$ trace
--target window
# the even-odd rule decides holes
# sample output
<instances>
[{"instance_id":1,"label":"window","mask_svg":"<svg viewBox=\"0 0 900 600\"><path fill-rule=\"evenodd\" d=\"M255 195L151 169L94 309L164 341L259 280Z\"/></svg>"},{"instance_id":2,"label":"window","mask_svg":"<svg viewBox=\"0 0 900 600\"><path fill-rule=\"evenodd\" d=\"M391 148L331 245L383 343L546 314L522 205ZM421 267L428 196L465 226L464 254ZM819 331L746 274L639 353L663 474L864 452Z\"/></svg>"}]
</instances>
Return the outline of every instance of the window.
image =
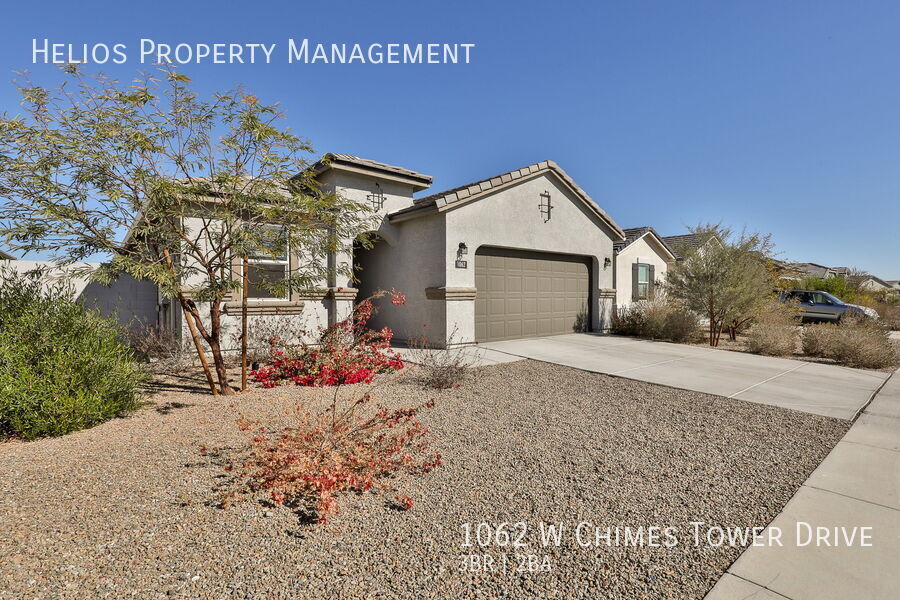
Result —
<instances>
[{"instance_id":1,"label":"window","mask_svg":"<svg viewBox=\"0 0 900 600\"><path fill-rule=\"evenodd\" d=\"M646 264L637 264L637 297L640 299L646 299L649 297L650 279L650 265Z\"/></svg>"},{"instance_id":2,"label":"window","mask_svg":"<svg viewBox=\"0 0 900 600\"><path fill-rule=\"evenodd\" d=\"M270 286L286 277L289 266L287 245L283 238L284 230L278 227L267 228L263 237L271 237L271 242L267 245L273 249L277 248L281 251L267 252L263 251L248 255L248 298L282 298L286 296L274 293Z\"/></svg>"}]
</instances>

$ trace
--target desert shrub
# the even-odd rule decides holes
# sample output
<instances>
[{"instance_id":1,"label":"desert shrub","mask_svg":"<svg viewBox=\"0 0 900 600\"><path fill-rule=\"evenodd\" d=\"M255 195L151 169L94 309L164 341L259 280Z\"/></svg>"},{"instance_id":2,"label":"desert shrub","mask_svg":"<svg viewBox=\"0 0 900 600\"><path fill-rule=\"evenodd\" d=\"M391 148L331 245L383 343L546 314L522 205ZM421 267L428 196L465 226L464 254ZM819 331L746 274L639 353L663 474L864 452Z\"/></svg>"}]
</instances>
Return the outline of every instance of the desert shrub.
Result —
<instances>
[{"instance_id":1,"label":"desert shrub","mask_svg":"<svg viewBox=\"0 0 900 600\"><path fill-rule=\"evenodd\" d=\"M834 341L832 356L836 361L851 367L879 369L896 365L897 359L896 350L889 336L889 330L878 324L869 320L855 319L847 322L836 328L837 334Z\"/></svg>"},{"instance_id":2,"label":"desert shrub","mask_svg":"<svg viewBox=\"0 0 900 600\"><path fill-rule=\"evenodd\" d=\"M180 371L192 365L196 352L191 342L185 339L180 339L173 330L153 325L144 325L132 329L128 335L129 343L137 358L147 363L151 371L158 373L171 373Z\"/></svg>"},{"instance_id":3,"label":"desert shrub","mask_svg":"<svg viewBox=\"0 0 900 600\"><path fill-rule=\"evenodd\" d=\"M310 340L316 328L308 328L305 317L288 315L279 315L275 316L255 316L248 319L247 335L248 339L248 361L252 363L262 363L270 356L272 348L290 348L300 346L306 341ZM229 340L230 348L236 350L241 349L241 330L237 328L231 332Z\"/></svg>"},{"instance_id":4,"label":"desert shrub","mask_svg":"<svg viewBox=\"0 0 900 600\"><path fill-rule=\"evenodd\" d=\"M697 337L699 332L699 322L697 316L680 304L664 298L659 298L655 300L636 302L617 310L613 316L611 330L615 334L682 342L691 341Z\"/></svg>"},{"instance_id":5,"label":"desert shrub","mask_svg":"<svg viewBox=\"0 0 900 600\"><path fill-rule=\"evenodd\" d=\"M640 301L617 309L612 315L611 332L615 334L629 336L644 336L646 331L644 313Z\"/></svg>"},{"instance_id":6,"label":"desert shrub","mask_svg":"<svg viewBox=\"0 0 900 600\"><path fill-rule=\"evenodd\" d=\"M667 339L678 343L692 341L698 337L700 326L699 321L696 315L688 309L679 306L670 311L666 316L663 331L663 339Z\"/></svg>"},{"instance_id":7,"label":"desert shrub","mask_svg":"<svg viewBox=\"0 0 900 600\"><path fill-rule=\"evenodd\" d=\"M833 358L833 351L838 330L838 325L827 323L821 323L804 326L802 334L802 349L804 354L813 357Z\"/></svg>"},{"instance_id":8,"label":"desert shrub","mask_svg":"<svg viewBox=\"0 0 900 600\"><path fill-rule=\"evenodd\" d=\"M884 368L896 365L898 361L897 351L889 336L889 330L881 324L868 319L845 317L840 325L826 324L811 325L804 328L803 337L803 351L810 356L829 358L847 366L862 368Z\"/></svg>"},{"instance_id":9,"label":"desert shrub","mask_svg":"<svg viewBox=\"0 0 900 600\"><path fill-rule=\"evenodd\" d=\"M331 404L325 411L313 413L298 405L295 413L296 423L269 434L255 422L239 421L240 428L253 434L247 453L238 464L240 471L237 484L223 499L224 506L257 493L268 493L274 503L290 505L318 522L323 523L338 510L338 495L345 492L387 491L389 478L401 472L427 473L441 464L441 455L430 453L426 440L428 431L418 418L419 411L433 406L433 401L419 407L391 410L373 403L369 393L342 399L337 387ZM395 505L405 509L412 508L412 498L400 496L395 499ZM232 471L234 465L225 468Z\"/></svg>"},{"instance_id":10,"label":"desert shrub","mask_svg":"<svg viewBox=\"0 0 900 600\"><path fill-rule=\"evenodd\" d=\"M874 307L879 313L882 323L886 328L894 330L900 330L900 302L888 302L882 301L877 303Z\"/></svg>"},{"instance_id":11,"label":"desert shrub","mask_svg":"<svg viewBox=\"0 0 900 600\"><path fill-rule=\"evenodd\" d=\"M377 374L395 371L404 367L401 356L391 349L392 331L386 327L378 331L369 329L367 325L375 310L370 298L358 303L349 317L325 329L314 343L303 341L292 347L280 347L273 345L271 349L271 363L249 373L255 381L268 388L274 387L282 383L291 383L302 386L328 386L371 382ZM404 304L406 299L401 294L393 292L391 301L395 304Z\"/></svg>"},{"instance_id":12,"label":"desert shrub","mask_svg":"<svg viewBox=\"0 0 900 600\"><path fill-rule=\"evenodd\" d=\"M465 379L471 376L473 372L472 368L477 364L479 357L478 352L474 352L471 346L465 346L458 344L458 333L455 328L448 338L445 348L434 346L425 335L408 340L411 353L411 361L418 365L413 374L414 378L424 386L436 389L448 389L460 386Z\"/></svg>"},{"instance_id":13,"label":"desert shrub","mask_svg":"<svg viewBox=\"0 0 900 600\"><path fill-rule=\"evenodd\" d=\"M749 351L754 353L772 356L782 356L791 355L795 351L798 333L797 328L797 319L798 311L796 305L773 301L758 314L747 336L747 346Z\"/></svg>"},{"instance_id":14,"label":"desert shrub","mask_svg":"<svg viewBox=\"0 0 900 600\"><path fill-rule=\"evenodd\" d=\"M0 437L14 436L29 440L45 436L55 436L92 426L114 417L121 416L136 408L139 402L139 388L145 378L130 349L121 339L121 330L115 321L103 317L74 300L72 287L62 282L43 284L38 274L24 275L0 270Z\"/></svg>"}]
</instances>

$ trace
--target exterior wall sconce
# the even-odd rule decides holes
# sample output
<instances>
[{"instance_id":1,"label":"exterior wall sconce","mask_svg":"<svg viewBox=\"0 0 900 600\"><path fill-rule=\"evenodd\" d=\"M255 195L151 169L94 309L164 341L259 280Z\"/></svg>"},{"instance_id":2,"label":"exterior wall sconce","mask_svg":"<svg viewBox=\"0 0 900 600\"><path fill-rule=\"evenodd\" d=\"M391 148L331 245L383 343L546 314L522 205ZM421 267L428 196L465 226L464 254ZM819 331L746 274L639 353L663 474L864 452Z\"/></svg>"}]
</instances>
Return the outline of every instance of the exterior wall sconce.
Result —
<instances>
[{"instance_id":1,"label":"exterior wall sconce","mask_svg":"<svg viewBox=\"0 0 900 600\"><path fill-rule=\"evenodd\" d=\"M610 267L611 265L611 258L609 257L605 257L604 260L604 269L606 269Z\"/></svg>"},{"instance_id":2,"label":"exterior wall sconce","mask_svg":"<svg viewBox=\"0 0 900 600\"><path fill-rule=\"evenodd\" d=\"M367 200L371 205L375 211L381 210L384 204L385 198L384 194L379 184L376 181L375 186L375 191L371 194L367 195Z\"/></svg>"},{"instance_id":3,"label":"exterior wall sconce","mask_svg":"<svg viewBox=\"0 0 900 600\"><path fill-rule=\"evenodd\" d=\"M546 191L540 194L540 199L539 208L545 223L550 220L551 216L551 211L553 207L551 204L551 198L549 193L550 192Z\"/></svg>"},{"instance_id":4,"label":"exterior wall sconce","mask_svg":"<svg viewBox=\"0 0 900 600\"><path fill-rule=\"evenodd\" d=\"M456 257L455 267L464 269L467 268L467 261L463 258L468 254L468 249L465 243L461 242L458 247Z\"/></svg>"}]
</instances>

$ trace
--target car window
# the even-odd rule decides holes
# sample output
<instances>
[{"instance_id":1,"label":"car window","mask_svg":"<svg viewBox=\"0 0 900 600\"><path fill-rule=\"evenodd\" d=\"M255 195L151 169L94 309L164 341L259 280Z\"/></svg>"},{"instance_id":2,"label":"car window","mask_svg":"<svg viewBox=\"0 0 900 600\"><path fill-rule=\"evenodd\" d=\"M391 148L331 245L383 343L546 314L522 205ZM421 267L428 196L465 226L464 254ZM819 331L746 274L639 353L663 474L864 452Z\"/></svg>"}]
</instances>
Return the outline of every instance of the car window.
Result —
<instances>
[{"instance_id":1,"label":"car window","mask_svg":"<svg viewBox=\"0 0 900 600\"><path fill-rule=\"evenodd\" d=\"M811 292L810 295L812 297L812 301L818 304L830 304L830 302L825 296L825 295L819 292Z\"/></svg>"}]
</instances>

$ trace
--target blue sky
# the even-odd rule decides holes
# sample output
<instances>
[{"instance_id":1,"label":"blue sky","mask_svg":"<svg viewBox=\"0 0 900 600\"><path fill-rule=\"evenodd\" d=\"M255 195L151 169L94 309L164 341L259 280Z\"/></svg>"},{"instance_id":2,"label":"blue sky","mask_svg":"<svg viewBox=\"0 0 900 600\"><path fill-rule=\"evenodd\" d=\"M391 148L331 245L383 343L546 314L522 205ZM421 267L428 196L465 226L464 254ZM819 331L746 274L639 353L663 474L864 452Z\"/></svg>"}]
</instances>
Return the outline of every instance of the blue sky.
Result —
<instances>
[{"instance_id":1,"label":"blue sky","mask_svg":"<svg viewBox=\"0 0 900 600\"><path fill-rule=\"evenodd\" d=\"M161 42L277 42L273 64L183 66L201 91L212 92L242 83L265 100L281 102L293 129L312 140L318 151L347 152L433 174L437 191L549 158L557 161L623 227L651 224L664 235L684 232L686 225L709 220L772 233L783 258L863 268L885 278L900 279L900 35L900 3L894 2L462 2L218 2L90 3L50 1L17 4L0 40L0 67L8 73L27 68L43 83L55 80L55 67L31 64L31 38L49 38L53 43L126 43L130 60L123 66L104 65L103 71L124 79L148 67L137 63L138 39L145 37ZM469 65L288 65L285 56L288 38L330 42L475 42ZM0 85L0 110L16 111L17 98L13 85Z\"/></svg>"}]
</instances>

